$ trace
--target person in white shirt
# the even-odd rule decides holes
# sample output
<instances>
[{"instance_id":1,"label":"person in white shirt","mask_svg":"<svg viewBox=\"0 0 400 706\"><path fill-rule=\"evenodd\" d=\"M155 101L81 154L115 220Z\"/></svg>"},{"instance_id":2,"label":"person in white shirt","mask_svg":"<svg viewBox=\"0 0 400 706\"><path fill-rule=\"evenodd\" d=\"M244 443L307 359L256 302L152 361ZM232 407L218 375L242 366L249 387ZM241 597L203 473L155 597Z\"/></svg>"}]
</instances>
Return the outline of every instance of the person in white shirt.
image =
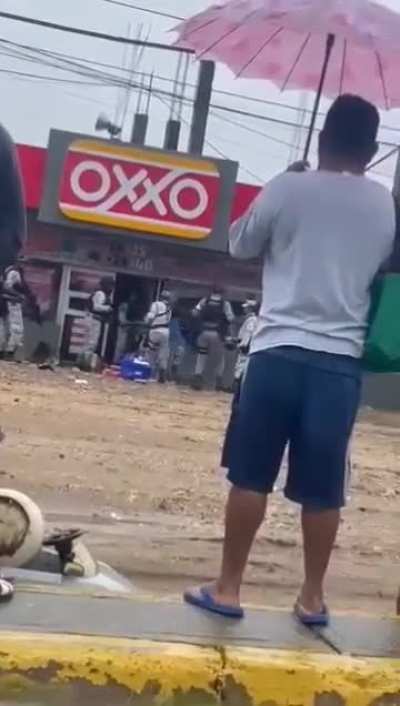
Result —
<instances>
[{"instance_id":1,"label":"person in white shirt","mask_svg":"<svg viewBox=\"0 0 400 706\"><path fill-rule=\"evenodd\" d=\"M2 295L6 303L6 308L7 314L5 320L6 337L5 352L5 357L14 359L15 355L23 348L24 342L24 331L23 306L25 299L22 276L20 269L18 265L12 265L6 269L4 274L3 289Z\"/></svg>"},{"instance_id":2,"label":"person in white shirt","mask_svg":"<svg viewBox=\"0 0 400 706\"><path fill-rule=\"evenodd\" d=\"M24 309L39 325L41 321L40 310L35 296L25 279L22 262L24 258L20 257L16 263L6 268L3 277L1 296L2 314L0 321L0 336L1 356L8 360L19 362L24 346L24 336L25 332L24 319Z\"/></svg>"},{"instance_id":3,"label":"person in white shirt","mask_svg":"<svg viewBox=\"0 0 400 706\"><path fill-rule=\"evenodd\" d=\"M248 299L244 302L242 307L244 314L244 319L240 328L237 341L238 351L238 356L235 367L234 376L236 383L240 385L246 369L249 357L251 342L257 326L258 316L258 305L256 299Z\"/></svg>"},{"instance_id":4,"label":"person in white shirt","mask_svg":"<svg viewBox=\"0 0 400 706\"><path fill-rule=\"evenodd\" d=\"M145 322L149 327L149 332L147 344L150 352L150 362L155 376L162 385L167 381L167 374L170 352L170 324L172 316L172 296L169 291L163 290L160 296L159 300L153 302L149 311L145 318Z\"/></svg>"},{"instance_id":5,"label":"person in white shirt","mask_svg":"<svg viewBox=\"0 0 400 706\"><path fill-rule=\"evenodd\" d=\"M111 277L103 277L100 281L97 290L88 298L88 311L87 315L88 325L87 341L85 347L85 353L91 355L95 354L101 358L104 341L104 334L106 325L110 320L113 309L112 298L114 287L114 279Z\"/></svg>"},{"instance_id":6,"label":"person in white shirt","mask_svg":"<svg viewBox=\"0 0 400 706\"><path fill-rule=\"evenodd\" d=\"M329 613L324 596L324 581L340 520L340 509L345 503L348 447L360 401L362 359L371 300L371 287L378 273L391 254L395 237L395 213L393 197L387 188L365 177L365 169L376 153L379 114L373 105L356 96L342 96L332 105L320 136L318 171L282 174L268 184L245 215L232 226L230 237L231 255L241 259L264 258L263 297L257 328L252 341L250 361L242 391L228 477L232 485L227 507L225 539L221 572L215 584L185 592L185 600L206 610L241 619L240 592L244 571L255 536L265 516L268 495L272 493L285 450L289 445L289 466L285 492L287 497L302 506L305 578L295 605L295 615L305 625L328 625Z\"/></svg>"}]
</instances>

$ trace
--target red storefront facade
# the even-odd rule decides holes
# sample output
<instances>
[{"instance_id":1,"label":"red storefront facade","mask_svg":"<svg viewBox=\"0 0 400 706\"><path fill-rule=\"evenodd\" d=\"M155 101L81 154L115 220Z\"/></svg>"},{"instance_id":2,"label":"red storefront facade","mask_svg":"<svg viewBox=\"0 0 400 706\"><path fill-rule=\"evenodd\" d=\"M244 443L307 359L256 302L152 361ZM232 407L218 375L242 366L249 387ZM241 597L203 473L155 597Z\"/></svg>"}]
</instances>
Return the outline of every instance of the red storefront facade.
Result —
<instances>
[{"instance_id":1,"label":"red storefront facade","mask_svg":"<svg viewBox=\"0 0 400 706\"><path fill-rule=\"evenodd\" d=\"M139 176L132 175L124 165L125 155L121 153L121 161L113 162L113 173L120 180L115 185L106 174L108 154L101 153L96 182L92 186L85 172L85 163L93 165L92 154L94 142L82 145L74 140L72 148L63 159L63 173L55 178L50 174L54 151L41 148L24 145L18 146L28 212L27 276L49 321L58 329L54 337L67 359L79 349L79 327L84 301L98 279L105 273L113 273L116 278L118 298L125 296L130 286L141 288L147 297L151 297L164 280L188 297L197 296L215 282L223 284L232 300L239 300L260 287L258 266L233 261L221 245L218 233L209 238L216 216L215 211L219 188L217 174L211 161L206 159L192 167L196 180L187 176L173 180L164 169L164 153L158 152L156 167L141 157L147 163ZM234 185L234 196L229 199L232 206L229 220L233 221L243 213L258 193L259 188L239 183ZM126 226L123 200L116 201L118 194L117 187L125 190L125 199L136 203L137 221ZM112 209L99 209L93 201L97 193ZM65 175L76 176L72 191ZM161 219L167 210L168 225ZM49 188L54 190L49 203ZM150 160L156 159L150 150ZM206 245L201 241L209 237Z\"/></svg>"}]
</instances>

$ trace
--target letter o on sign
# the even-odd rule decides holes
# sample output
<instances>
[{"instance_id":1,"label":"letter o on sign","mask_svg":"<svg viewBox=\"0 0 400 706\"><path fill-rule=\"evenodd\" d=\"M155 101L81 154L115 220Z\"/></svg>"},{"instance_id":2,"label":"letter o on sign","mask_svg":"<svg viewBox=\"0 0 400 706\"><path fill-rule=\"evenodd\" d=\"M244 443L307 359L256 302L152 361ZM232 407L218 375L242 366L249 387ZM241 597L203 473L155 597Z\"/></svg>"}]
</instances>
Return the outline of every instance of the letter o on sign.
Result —
<instances>
[{"instance_id":1,"label":"letter o on sign","mask_svg":"<svg viewBox=\"0 0 400 706\"><path fill-rule=\"evenodd\" d=\"M209 200L208 194L204 186L198 181L189 177L178 180L171 189L169 198L172 211L179 217L186 220L194 220L198 218L204 213L207 208ZM192 190L197 194L198 200L198 204L194 207L190 209L184 208L178 199L184 190Z\"/></svg>"},{"instance_id":2,"label":"letter o on sign","mask_svg":"<svg viewBox=\"0 0 400 706\"><path fill-rule=\"evenodd\" d=\"M101 163L94 161L86 160L79 163L74 169L71 174L71 188L76 197L82 201L87 203L96 202L104 199L110 190L111 184L111 178L106 168ZM100 180L100 186L94 191L87 191L83 189L80 182L82 176L87 172L93 172L99 176Z\"/></svg>"}]
</instances>

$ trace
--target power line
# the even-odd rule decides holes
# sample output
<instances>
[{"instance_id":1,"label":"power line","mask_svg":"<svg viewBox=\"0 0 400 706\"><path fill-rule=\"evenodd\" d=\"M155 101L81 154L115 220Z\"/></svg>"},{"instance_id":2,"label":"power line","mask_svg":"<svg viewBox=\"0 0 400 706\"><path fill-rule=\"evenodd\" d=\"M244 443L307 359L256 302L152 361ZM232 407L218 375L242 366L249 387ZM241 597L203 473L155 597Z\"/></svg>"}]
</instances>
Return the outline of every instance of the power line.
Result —
<instances>
[{"instance_id":1,"label":"power line","mask_svg":"<svg viewBox=\"0 0 400 706\"><path fill-rule=\"evenodd\" d=\"M386 161L391 157L396 154L399 153L400 147L396 146L395 148L391 150L380 158L373 162L368 168L369 171L373 170L375 167L382 163Z\"/></svg>"},{"instance_id":2,"label":"power line","mask_svg":"<svg viewBox=\"0 0 400 706\"><path fill-rule=\"evenodd\" d=\"M128 72L127 68L112 64L86 58L44 49L30 45L26 45L18 43L2 38L0 38L1 43L10 45L26 49L50 56L62 58L66 60L76 60L91 64L95 64L107 68ZM272 106L277 108L290 110L298 112L298 107L281 102L258 98L239 93L213 88L213 93L224 95L228 97L232 97L264 105ZM163 82L173 83L174 79L163 76L158 74L154 74L154 78ZM195 89L195 84L188 82L186 85L191 88ZM145 76L145 72L135 72L139 76ZM320 113L321 118L326 114ZM105 1L112 1L110 0L102 0Z\"/></svg>"},{"instance_id":3,"label":"power line","mask_svg":"<svg viewBox=\"0 0 400 706\"><path fill-rule=\"evenodd\" d=\"M57 53L24 45L20 45L22 49L40 54L40 58L14 50L11 55L25 60L61 70L77 74L84 77L88 77L101 82L105 85L112 85L116 87L139 89L139 84L112 73L99 70L78 62L63 58ZM215 117L219 117L215 111L220 111L231 114L262 121L289 128L299 128L306 130L308 126L299 126L297 122L276 118L270 116L211 103L211 108ZM237 126L241 126L248 131L289 147L288 142L250 127L237 122ZM172 92L152 88L152 92L170 98L178 98ZM391 142L380 141L382 145L393 146ZM142 85L141 87L144 92L148 92L148 88ZM184 102L190 103L190 99L183 97ZM136 72L138 76L146 76L147 74ZM109 65L118 71L120 67ZM13 43L2 41L8 46ZM91 64L101 63L88 60ZM61 64L65 61L66 67Z\"/></svg>"},{"instance_id":4,"label":"power line","mask_svg":"<svg viewBox=\"0 0 400 706\"><path fill-rule=\"evenodd\" d=\"M215 111L211 111L211 116L221 120L225 123L233 126L238 127L246 131L255 135L261 136L266 139L268 139L280 145L289 148L293 148L294 144L267 134L267 133L260 131L242 123L235 121L230 119L225 116L218 115Z\"/></svg>"},{"instance_id":5,"label":"power line","mask_svg":"<svg viewBox=\"0 0 400 706\"><path fill-rule=\"evenodd\" d=\"M110 4L125 7L129 9L151 14L153 15L175 20L179 21L183 21L185 18L168 13L149 8L133 5L129 3L123 2L120 0L103 0L101 1Z\"/></svg>"},{"instance_id":6,"label":"power line","mask_svg":"<svg viewBox=\"0 0 400 706\"><path fill-rule=\"evenodd\" d=\"M134 46L140 46L152 49L165 50L180 53L185 53L194 54L193 50L165 44L153 42L146 42L141 40L133 39L121 36L112 35L92 30L86 30L82 28L74 27L37 19L35 18L18 15L11 13L0 11L0 18L16 21L44 28L88 37L121 44L128 44Z\"/></svg>"},{"instance_id":7,"label":"power line","mask_svg":"<svg viewBox=\"0 0 400 706\"><path fill-rule=\"evenodd\" d=\"M111 64L88 59L84 57L75 57L71 55L13 42L0 37L0 42L8 45L22 48L45 56L51 58L64 61L70 65L95 72L95 70L78 63L72 59L90 64L125 72L129 71L126 68ZM289 127L294 128L299 127L303 129L307 129L306 125L302 126L295 122L271 117L249 111L243 111L225 106L219 106L214 104L215 109L222 110L257 119L272 122ZM213 89L214 93L249 101L282 109L288 109L298 112L298 108L288 104L251 97L244 94L236 93L217 89ZM158 74L154 74L153 78L159 81L164 82L173 83L173 79ZM382 124L380 129L397 133L400 129L395 127ZM149 75L143 72L134 72L137 76L143 77ZM384 145L392 145L390 142L380 141ZM188 83L189 88L195 88L194 84ZM31 57L24 57L32 61L38 61ZM326 114L321 112L319 117L325 117ZM165 92L165 95L169 95L173 98L173 94ZM54 63L45 64L53 67ZM305 109L305 112L310 112ZM62 69L63 67L56 67Z\"/></svg>"},{"instance_id":8,"label":"power line","mask_svg":"<svg viewBox=\"0 0 400 706\"><path fill-rule=\"evenodd\" d=\"M167 45L156 44L138 40L134 40L123 37L116 37L113 35L104 35L100 33L77 29L30 18L26 18L8 13L0 12L0 17L17 20L28 23L58 30L70 32L112 41L144 47L148 46L163 49L172 49ZM103 81L101 85L105 85L105 80L114 85L137 88L138 86L124 80L117 76L98 71L89 67L80 65L75 62L70 60L66 60L68 64L75 66L74 71L70 68L54 65L54 59L57 53L23 45L18 45L32 52L41 53L49 58L52 56L53 60L51 63L41 60L40 63L66 71L77 73L84 76L89 74L90 77ZM212 104L213 109L270 122L288 127L298 127L297 123L292 122L250 112L218 105ZM25 78L53 81L55 77L48 77L19 72L14 72L14 75L18 75ZM30 61L35 61L32 56L20 54L19 58ZM215 147L212 143L208 142L212 149L226 158L228 157ZM250 175L261 181L263 180L248 170L247 171ZM90 60L83 60L89 63L100 65L100 62L94 62ZM162 92L165 96L172 97L173 93ZM5 44L19 46L11 42L3 40ZM274 138L263 133L259 133L264 137L274 139ZM393 143L383 142L380 144L393 146ZM60 82L72 82L65 79L59 79ZM246 129L243 125L237 123L237 126ZM395 128L386 128L396 131L399 130ZM13 73L10 69L7 73L11 74ZM83 85L86 82L76 82ZM14 56L19 54L14 51ZM282 103L281 107L285 107Z\"/></svg>"},{"instance_id":9,"label":"power line","mask_svg":"<svg viewBox=\"0 0 400 706\"><path fill-rule=\"evenodd\" d=\"M213 144L210 140L206 139L205 144L209 146L213 151L225 160L231 161L231 159L221 150ZM265 183L265 179L256 174L241 164L239 166L242 171L246 173L254 179L262 183ZM169 109L169 105L165 100L155 93L155 98L161 102L165 106ZM189 127L191 126L190 122L182 117L182 121L185 125Z\"/></svg>"},{"instance_id":10,"label":"power line","mask_svg":"<svg viewBox=\"0 0 400 706\"><path fill-rule=\"evenodd\" d=\"M38 74L34 74L29 72L22 72L9 69L0 69L0 74L4 74L11 75L18 77L33 79L40 79L40 80L73 85L91 86L98 87L108 87L104 83L83 81L76 80L70 79L65 79L57 77ZM109 85L110 88L115 86Z\"/></svg>"}]
</instances>

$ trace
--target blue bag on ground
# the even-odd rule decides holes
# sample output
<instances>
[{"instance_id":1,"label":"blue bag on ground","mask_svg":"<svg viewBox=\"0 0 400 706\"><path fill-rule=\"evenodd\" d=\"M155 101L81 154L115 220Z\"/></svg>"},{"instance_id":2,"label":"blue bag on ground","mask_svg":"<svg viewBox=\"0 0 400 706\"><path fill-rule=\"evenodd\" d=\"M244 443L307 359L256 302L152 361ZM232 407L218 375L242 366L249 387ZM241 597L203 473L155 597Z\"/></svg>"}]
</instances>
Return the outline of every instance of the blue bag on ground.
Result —
<instances>
[{"instance_id":1,"label":"blue bag on ground","mask_svg":"<svg viewBox=\"0 0 400 706\"><path fill-rule=\"evenodd\" d=\"M151 377L151 367L149 363L141 358L130 355L123 358L120 365L121 377L126 380L141 382L147 382Z\"/></svg>"}]
</instances>

